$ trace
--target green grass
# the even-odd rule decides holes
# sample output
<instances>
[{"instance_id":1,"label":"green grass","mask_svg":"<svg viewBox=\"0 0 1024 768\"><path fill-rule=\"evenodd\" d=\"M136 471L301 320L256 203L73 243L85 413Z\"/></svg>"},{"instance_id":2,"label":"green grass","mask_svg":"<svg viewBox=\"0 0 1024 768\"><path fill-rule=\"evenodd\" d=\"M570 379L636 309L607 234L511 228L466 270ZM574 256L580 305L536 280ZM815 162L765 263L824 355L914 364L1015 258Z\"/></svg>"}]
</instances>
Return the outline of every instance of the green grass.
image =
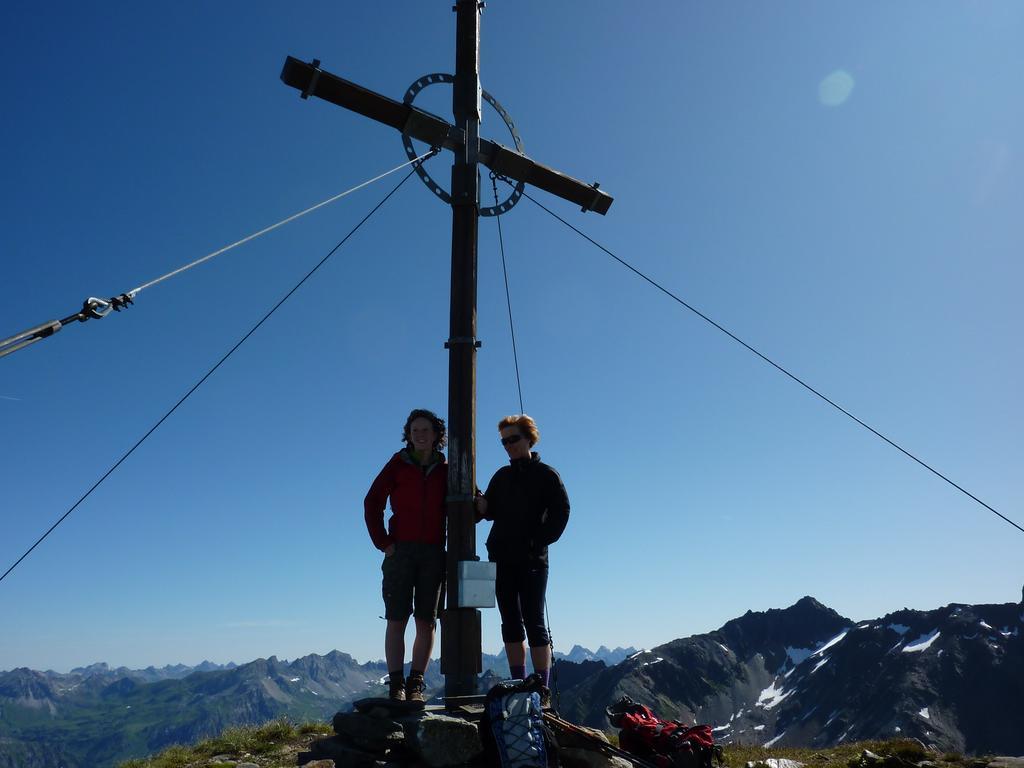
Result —
<instances>
[{"instance_id":1,"label":"green grass","mask_svg":"<svg viewBox=\"0 0 1024 768\"><path fill-rule=\"evenodd\" d=\"M256 727L230 728L218 737L204 741L192 747L173 746L150 758L122 763L120 768L232 768L239 762L250 762L270 766L293 763L295 754L306 749L313 737L331 734L331 727L324 723L309 723L296 725L284 718ZM792 748L772 748L730 745L724 748L724 757L728 768L742 768L749 762L756 764L770 758L784 758L804 763L810 768L857 768L861 754L865 749L891 761L884 768L908 767L924 760L934 763L940 768L981 768L988 763L984 758L969 758L956 753L937 754L929 752L918 742L907 738L885 741L869 741L846 744L824 749ZM610 734L612 743L618 742L614 734ZM211 761L214 756L222 758L217 762Z\"/></svg>"},{"instance_id":2,"label":"green grass","mask_svg":"<svg viewBox=\"0 0 1024 768\"><path fill-rule=\"evenodd\" d=\"M804 763L811 768L852 768L858 765L858 760L865 749L885 758L897 758L891 762L896 765L897 760L912 765L927 759L942 768L964 768L974 762L956 753L939 754L929 752L918 742L906 738L886 741L869 741L845 744L823 749L795 748L767 748L760 746L743 746L729 745L724 748L724 757L729 768L742 768L748 762L757 763L769 758L784 758ZM983 766L986 761L980 761Z\"/></svg>"},{"instance_id":3,"label":"green grass","mask_svg":"<svg viewBox=\"0 0 1024 768\"><path fill-rule=\"evenodd\" d=\"M209 766L232 768L238 761L261 763L259 758L274 757L274 763L279 765L281 756L292 756L306 747L313 736L331 734L331 727L323 723L310 723L296 725L283 718L255 727L235 727L225 730L220 736L203 741L191 747L173 746L150 758L130 760L120 764L119 768L197 768ZM210 762L213 756L225 756L220 762Z\"/></svg>"}]
</instances>

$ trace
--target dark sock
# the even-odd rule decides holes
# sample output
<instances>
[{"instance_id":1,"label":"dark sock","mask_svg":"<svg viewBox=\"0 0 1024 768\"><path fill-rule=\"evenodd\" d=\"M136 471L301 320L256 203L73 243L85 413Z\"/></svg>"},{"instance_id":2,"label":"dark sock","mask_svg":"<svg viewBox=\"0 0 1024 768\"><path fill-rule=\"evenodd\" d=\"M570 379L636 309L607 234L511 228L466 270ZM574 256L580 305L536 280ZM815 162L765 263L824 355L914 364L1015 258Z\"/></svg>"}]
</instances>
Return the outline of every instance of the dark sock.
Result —
<instances>
[{"instance_id":1,"label":"dark sock","mask_svg":"<svg viewBox=\"0 0 1024 768\"><path fill-rule=\"evenodd\" d=\"M526 675L526 668L525 664L523 665L509 665L510 675L511 679L525 679Z\"/></svg>"},{"instance_id":2,"label":"dark sock","mask_svg":"<svg viewBox=\"0 0 1024 768\"><path fill-rule=\"evenodd\" d=\"M540 675L542 682L545 687L550 687L550 677L551 669L543 669L541 670L535 670L536 674Z\"/></svg>"},{"instance_id":3,"label":"dark sock","mask_svg":"<svg viewBox=\"0 0 1024 768\"><path fill-rule=\"evenodd\" d=\"M409 677L420 677L420 678L424 677L424 672L416 669L410 669Z\"/></svg>"},{"instance_id":4,"label":"dark sock","mask_svg":"<svg viewBox=\"0 0 1024 768\"><path fill-rule=\"evenodd\" d=\"M403 672L400 668L399 670L389 672L389 678L390 682L399 682L404 680Z\"/></svg>"}]
</instances>

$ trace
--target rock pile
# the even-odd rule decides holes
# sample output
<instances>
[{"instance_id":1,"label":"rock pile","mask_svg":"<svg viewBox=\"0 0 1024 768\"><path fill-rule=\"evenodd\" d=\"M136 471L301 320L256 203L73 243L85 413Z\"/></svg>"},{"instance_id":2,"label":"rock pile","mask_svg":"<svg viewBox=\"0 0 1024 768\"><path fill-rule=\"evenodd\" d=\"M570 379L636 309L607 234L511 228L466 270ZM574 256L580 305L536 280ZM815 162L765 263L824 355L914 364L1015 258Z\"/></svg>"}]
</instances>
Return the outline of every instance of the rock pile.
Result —
<instances>
[{"instance_id":1,"label":"rock pile","mask_svg":"<svg viewBox=\"0 0 1024 768\"><path fill-rule=\"evenodd\" d=\"M333 719L334 736L313 741L310 751L298 754L298 766L308 765L314 761L333 761L335 768L403 768L413 765L422 768L450 768L483 764L483 748L478 725L465 719L427 710L421 705L384 699L366 699L355 702L355 711L337 713ZM574 727L568 731L555 728L559 757L563 768L633 768L630 762L607 752L610 746L604 734L597 730Z\"/></svg>"},{"instance_id":2,"label":"rock pile","mask_svg":"<svg viewBox=\"0 0 1024 768\"><path fill-rule=\"evenodd\" d=\"M316 740L311 746L311 750L298 755L298 765L305 765L314 760L333 760L337 768L396 768L413 764L425 765L431 768L448 768L471 763L482 754L482 746L477 725L463 719L435 713L405 703L379 699L356 701L356 712L338 712L333 719L335 736Z\"/></svg>"}]
</instances>

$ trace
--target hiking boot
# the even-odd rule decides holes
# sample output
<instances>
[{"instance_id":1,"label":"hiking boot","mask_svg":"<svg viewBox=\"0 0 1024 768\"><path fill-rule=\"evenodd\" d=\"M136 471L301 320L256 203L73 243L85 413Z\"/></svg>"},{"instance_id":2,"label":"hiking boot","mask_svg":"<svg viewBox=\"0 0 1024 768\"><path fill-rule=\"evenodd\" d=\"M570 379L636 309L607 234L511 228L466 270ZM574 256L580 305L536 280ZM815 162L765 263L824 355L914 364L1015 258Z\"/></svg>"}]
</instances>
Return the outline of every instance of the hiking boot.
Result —
<instances>
[{"instance_id":1,"label":"hiking boot","mask_svg":"<svg viewBox=\"0 0 1024 768\"><path fill-rule=\"evenodd\" d=\"M424 692L425 690L425 682L423 677L418 675L410 675L405 684L405 689L404 693L406 701L415 702L425 702Z\"/></svg>"},{"instance_id":2,"label":"hiking boot","mask_svg":"<svg viewBox=\"0 0 1024 768\"><path fill-rule=\"evenodd\" d=\"M389 679L389 698L393 701L406 701L406 695L405 680L401 677Z\"/></svg>"},{"instance_id":3,"label":"hiking boot","mask_svg":"<svg viewBox=\"0 0 1024 768\"><path fill-rule=\"evenodd\" d=\"M540 703L542 710L551 710L551 690L546 686L542 686L540 690Z\"/></svg>"}]
</instances>

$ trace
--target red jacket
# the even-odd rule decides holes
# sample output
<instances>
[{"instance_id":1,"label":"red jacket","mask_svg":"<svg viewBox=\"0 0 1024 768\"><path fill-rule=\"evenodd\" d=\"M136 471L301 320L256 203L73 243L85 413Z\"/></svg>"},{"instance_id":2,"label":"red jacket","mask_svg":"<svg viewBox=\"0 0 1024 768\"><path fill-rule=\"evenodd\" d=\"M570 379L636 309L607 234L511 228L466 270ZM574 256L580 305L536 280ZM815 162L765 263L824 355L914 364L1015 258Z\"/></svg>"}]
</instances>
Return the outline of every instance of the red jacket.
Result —
<instances>
[{"instance_id":1,"label":"red jacket","mask_svg":"<svg viewBox=\"0 0 1024 768\"><path fill-rule=\"evenodd\" d=\"M374 481L364 500L364 517L369 534L375 547L382 551L395 541L411 541L443 545L445 534L445 500L447 492L447 465L443 455L433 464L425 468L416 463L404 449L396 453L384 467ZM384 526L384 511L389 496L392 513L386 532Z\"/></svg>"}]
</instances>

